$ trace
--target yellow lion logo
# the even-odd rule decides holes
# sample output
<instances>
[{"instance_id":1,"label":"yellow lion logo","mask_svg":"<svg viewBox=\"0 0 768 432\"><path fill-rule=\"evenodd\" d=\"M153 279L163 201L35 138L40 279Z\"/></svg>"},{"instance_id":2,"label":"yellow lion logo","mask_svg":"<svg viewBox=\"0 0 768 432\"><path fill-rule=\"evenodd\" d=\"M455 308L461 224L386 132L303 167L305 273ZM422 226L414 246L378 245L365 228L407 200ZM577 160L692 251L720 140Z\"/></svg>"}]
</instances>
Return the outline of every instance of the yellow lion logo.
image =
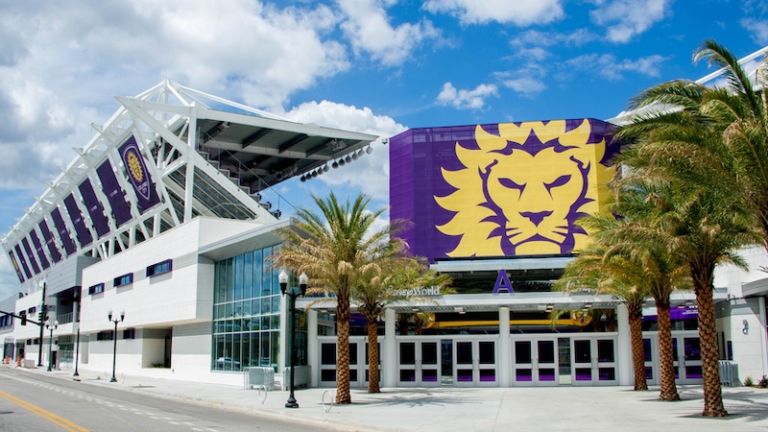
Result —
<instances>
[{"instance_id":1,"label":"yellow lion logo","mask_svg":"<svg viewBox=\"0 0 768 432\"><path fill-rule=\"evenodd\" d=\"M487 131L480 126L475 129L476 149L464 148L456 142L455 149L458 159L465 168L454 171L442 169L443 179L457 190L445 197L434 196L440 208L456 213L449 222L435 227L442 233L452 236L462 236L458 246L447 255L451 257L556 254L567 254L586 245L587 232L575 222L587 213L601 211L599 197L608 193L606 185L616 170L601 163L606 150L605 138L600 137L600 142L590 142L592 128L588 119L573 127L573 121L531 122L498 124L498 134Z\"/></svg>"},{"instance_id":2,"label":"yellow lion logo","mask_svg":"<svg viewBox=\"0 0 768 432\"><path fill-rule=\"evenodd\" d=\"M127 157L128 166L130 171L131 175L138 184L143 181L144 173L141 164L137 156L134 152L128 152Z\"/></svg>"}]
</instances>

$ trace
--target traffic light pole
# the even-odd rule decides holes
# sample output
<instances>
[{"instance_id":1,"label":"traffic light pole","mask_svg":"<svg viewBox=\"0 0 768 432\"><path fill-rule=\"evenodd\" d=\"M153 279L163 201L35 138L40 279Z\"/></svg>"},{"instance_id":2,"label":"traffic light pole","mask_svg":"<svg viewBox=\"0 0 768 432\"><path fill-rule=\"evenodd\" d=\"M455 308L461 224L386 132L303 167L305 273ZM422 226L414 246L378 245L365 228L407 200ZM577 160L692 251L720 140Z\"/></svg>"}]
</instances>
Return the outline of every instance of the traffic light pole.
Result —
<instances>
[{"instance_id":1,"label":"traffic light pole","mask_svg":"<svg viewBox=\"0 0 768 432\"><path fill-rule=\"evenodd\" d=\"M0 314L9 315L20 320L24 320L24 317L21 316L11 312L8 312L0 310ZM41 323L31 319L27 318L26 317L26 321L32 323L36 325L41 325Z\"/></svg>"},{"instance_id":2,"label":"traffic light pole","mask_svg":"<svg viewBox=\"0 0 768 432\"><path fill-rule=\"evenodd\" d=\"M44 327L43 323L46 319L47 306L45 305L47 282L43 282L41 311L39 316L40 326L39 343L38 362L37 366L42 368L42 353L43 349Z\"/></svg>"}]
</instances>

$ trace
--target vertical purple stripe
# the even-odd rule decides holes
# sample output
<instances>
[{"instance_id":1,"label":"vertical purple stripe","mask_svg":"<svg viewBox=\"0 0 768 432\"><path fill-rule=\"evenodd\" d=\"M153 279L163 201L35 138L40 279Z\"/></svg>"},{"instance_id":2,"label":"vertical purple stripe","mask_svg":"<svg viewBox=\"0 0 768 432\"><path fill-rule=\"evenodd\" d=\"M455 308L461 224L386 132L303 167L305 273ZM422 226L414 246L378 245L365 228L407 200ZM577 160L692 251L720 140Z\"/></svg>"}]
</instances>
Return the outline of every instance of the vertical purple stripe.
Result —
<instances>
[{"instance_id":1,"label":"vertical purple stripe","mask_svg":"<svg viewBox=\"0 0 768 432\"><path fill-rule=\"evenodd\" d=\"M18 278L20 282L24 282L24 278L20 269L18 261L13 251L8 251L13 266Z\"/></svg>"},{"instance_id":2,"label":"vertical purple stripe","mask_svg":"<svg viewBox=\"0 0 768 432\"><path fill-rule=\"evenodd\" d=\"M16 255L19 259L27 279L31 278L32 274L28 266L25 258L22 252L19 244L17 244L14 249L16 253Z\"/></svg>"},{"instance_id":3,"label":"vertical purple stripe","mask_svg":"<svg viewBox=\"0 0 768 432\"><path fill-rule=\"evenodd\" d=\"M77 238L81 247L85 247L91 243L93 239L91 234L85 224L82 213L76 203L74 196L71 194L65 198L64 202L71 221L75 229Z\"/></svg>"},{"instance_id":4,"label":"vertical purple stripe","mask_svg":"<svg viewBox=\"0 0 768 432\"><path fill-rule=\"evenodd\" d=\"M120 187L111 164L108 159L97 168L97 173L102 185L102 190L107 198L111 209L113 218L118 227L131 220L130 207L125 198L125 193Z\"/></svg>"},{"instance_id":5,"label":"vertical purple stripe","mask_svg":"<svg viewBox=\"0 0 768 432\"><path fill-rule=\"evenodd\" d=\"M40 268L37 263L33 254L32 250L26 237L22 239L22 245L30 262L33 271L35 275L40 273Z\"/></svg>"},{"instance_id":6,"label":"vertical purple stripe","mask_svg":"<svg viewBox=\"0 0 768 432\"><path fill-rule=\"evenodd\" d=\"M51 213L52 218L57 232L58 232L60 240L61 240L67 256L72 255L76 250L76 246L72 238L70 233L67 228L63 218L60 211L57 206Z\"/></svg>"},{"instance_id":7,"label":"vertical purple stripe","mask_svg":"<svg viewBox=\"0 0 768 432\"><path fill-rule=\"evenodd\" d=\"M128 178L137 196L137 202L139 209L142 214L152 207L160 202L159 197L143 156L134 137L132 135L125 143L118 148L121 159L128 175Z\"/></svg>"},{"instance_id":8,"label":"vertical purple stripe","mask_svg":"<svg viewBox=\"0 0 768 432\"><path fill-rule=\"evenodd\" d=\"M87 211L90 216L94 228L99 238L100 238L109 233L110 230L108 220L105 215L103 205L98 200L90 180L86 178L78 187L86 207Z\"/></svg>"},{"instance_id":9,"label":"vertical purple stripe","mask_svg":"<svg viewBox=\"0 0 768 432\"><path fill-rule=\"evenodd\" d=\"M47 270L50 266L49 262L45 254L45 252L37 234L33 229L29 234L33 244L35 252L38 258L43 270Z\"/></svg>"},{"instance_id":10,"label":"vertical purple stripe","mask_svg":"<svg viewBox=\"0 0 768 432\"><path fill-rule=\"evenodd\" d=\"M50 253L52 259L54 263L58 263L61 259L61 255L57 247L52 234L45 220L40 220L39 227L46 245Z\"/></svg>"}]
</instances>

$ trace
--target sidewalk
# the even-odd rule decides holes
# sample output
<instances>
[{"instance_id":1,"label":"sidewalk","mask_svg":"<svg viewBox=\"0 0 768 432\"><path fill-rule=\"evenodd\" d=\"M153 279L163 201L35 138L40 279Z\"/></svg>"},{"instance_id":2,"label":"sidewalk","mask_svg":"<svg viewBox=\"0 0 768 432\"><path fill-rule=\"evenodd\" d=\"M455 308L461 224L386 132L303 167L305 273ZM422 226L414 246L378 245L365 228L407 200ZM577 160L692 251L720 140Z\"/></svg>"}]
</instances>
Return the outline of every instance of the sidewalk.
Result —
<instances>
[{"instance_id":1,"label":"sidewalk","mask_svg":"<svg viewBox=\"0 0 768 432\"><path fill-rule=\"evenodd\" d=\"M263 405L256 390L247 390L237 387L128 376L119 378L119 383L108 383L109 376L100 376L87 371L81 373L81 381L86 385L101 385L139 393L185 401L303 423L309 427L320 425L346 431L393 431L448 432L528 430L543 431L572 431L577 428L601 432L628 431L693 430L704 432L726 430L730 432L768 430L768 390L741 387L723 389L726 407L731 415L724 419L701 418L699 414L703 406L701 386L679 386L682 402L658 402L658 391L635 392L625 387L500 388L468 388L384 389L383 393L370 395L363 390L352 390L353 405L331 406L323 405L323 397L331 398L335 389L316 389L298 390L295 394L301 408L292 410L283 407L289 392L279 391L269 392ZM46 372L42 369L24 371L72 380L72 371Z\"/></svg>"}]
</instances>

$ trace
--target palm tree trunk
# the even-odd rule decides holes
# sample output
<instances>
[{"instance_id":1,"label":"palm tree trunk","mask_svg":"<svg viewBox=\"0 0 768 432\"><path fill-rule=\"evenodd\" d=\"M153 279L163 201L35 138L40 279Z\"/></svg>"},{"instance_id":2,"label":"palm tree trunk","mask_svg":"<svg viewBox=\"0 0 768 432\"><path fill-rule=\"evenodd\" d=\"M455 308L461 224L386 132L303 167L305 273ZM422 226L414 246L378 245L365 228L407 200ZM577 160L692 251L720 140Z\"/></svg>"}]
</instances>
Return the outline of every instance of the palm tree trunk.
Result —
<instances>
[{"instance_id":1,"label":"palm tree trunk","mask_svg":"<svg viewBox=\"0 0 768 432\"><path fill-rule=\"evenodd\" d=\"M629 311L630 330L633 366L634 374L634 391L648 390L645 372L645 366L644 349L642 333L642 306L638 307L632 307Z\"/></svg>"},{"instance_id":2,"label":"palm tree trunk","mask_svg":"<svg viewBox=\"0 0 768 432\"><path fill-rule=\"evenodd\" d=\"M378 361L379 356L378 339L378 328L375 317L367 317L367 329L368 351L368 369L369 373L368 382L368 393L380 393L380 373Z\"/></svg>"},{"instance_id":3,"label":"palm tree trunk","mask_svg":"<svg viewBox=\"0 0 768 432\"><path fill-rule=\"evenodd\" d=\"M350 373L349 369L350 365L349 342L350 311L349 300L348 296L339 295L337 298L337 345L337 385L336 404L351 404L350 385Z\"/></svg>"},{"instance_id":4,"label":"palm tree trunk","mask_svg":"<svg viewBox=\"0 0 768 432\"><path fill-rule=\"evenodd\" d=\"M724 417L728 414L724 407L720 384L718 356L716 326L713 297L712 275L714 270L714 266L709 266L697 271L692 267L694 290L697 301L699 334L704 382L704 409L702 415L709 417Z\"/></svg>"},{"instance_id":5,"label":"palm tree trunk","mask_svg":"<svg viewBox=\"0 0 768 432\"><path fill-rule=\"evenodd\" d=\"M665 401L676 401L680 399L676 386L675 379L673 349L671 333L671 327L669 309L669 302L656 301L658 325L659 360L660 392L659 399Z\"/></svg>"}]
</instances>

